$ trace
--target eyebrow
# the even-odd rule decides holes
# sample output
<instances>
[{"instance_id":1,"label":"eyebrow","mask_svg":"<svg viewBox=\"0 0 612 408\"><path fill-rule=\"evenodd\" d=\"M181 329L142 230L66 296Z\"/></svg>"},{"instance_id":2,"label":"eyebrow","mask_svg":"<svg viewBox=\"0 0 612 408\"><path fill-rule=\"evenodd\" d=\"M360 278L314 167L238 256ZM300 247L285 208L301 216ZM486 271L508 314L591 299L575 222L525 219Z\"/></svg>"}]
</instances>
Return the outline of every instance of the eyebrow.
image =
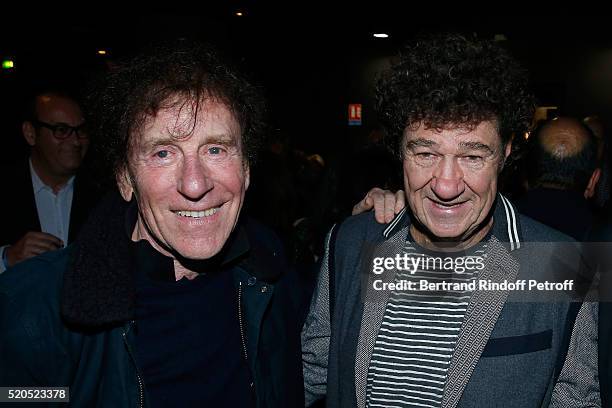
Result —
<instances>
[{"instance_id":1,"label":"eyebrow","mask_svg":"<svg viewBox=\"0 0 612 408\"><path fill-rule=\"evenodd\" d=\"M59 122L51 123L52 124L56 126L60 126L59 125L71 127L77 128L83 126L85 123L85 121L82 121L79 125L73 126L68 123L61 121L57 121Z\"/></svg>"},{"instance_id":2,"label":"eyebrow","mask_svg":"<svg viewBox=\"0 0 612 408\"><path fill-rule=\"evenodd\" d=\"M229 135L223 134L218 135L213 135L206 138L206 144L218 144L230 147L232 146L236 146L236 139ZM172 144L185 138L180 137L164 136L164 137L144 142L144 146L148 149L152 149L156 147L161 146Z\"/></svg>"},{"instance_id":3,"label":"eyebrow","mask_svg":"<svg viewBox=\"0 0 612 408\"><path fill-rule=\"evenodd\" d=\"M145 141L141 144L147 149L153 149L157 147L167 145L172 143L176 140L175 139L168 137L163 137L165 138L161 138L152 140Z\"/></svg>"},{"instance_id":4,"label":"eyebrow","mask_svg":"<svg viewBox=\"0 0 612 408\"><path fill-rule=\"evenodd\" d=\"M236 146L236 142L237 138L231 136L231 135L226 134L222 134L220 135L214 135L206 138L206 142L210 144L219 144L227 146Z\"/></svg>"},{"instance_id":5,"label":"eyebrow","mask_svg":"<svg viewBox=\"0 0 612 408\"><path fill-rule=\"evenodd\" d=\"M490 154L495 154L494 150L489 146L481 142L473 141L465 141L459 143L459 147L466 150L477 150L486 152ZM413 140L406 142L406 149L412 149L418 147L430 147L438 145L436 142L430 139L418 138Z\"/></svg>"},{"instance_id":6,"label":"eyebrow","mask_svg":"<svg viewBox=\"0 0 612 408\"><path fill-rule=\"evenodd\" d=\"M406 143L406 148L411 149L417 147L429 147L437 145L438 144L434 141L429 139L421 138L417 138Z\"/></svg>"},{"instance_id":7,"label":"eyebrow","mask_svg":"<svg viewBox=\"0 0 612 408\"><path fill-rule=\"evenodd\" d=\"M494 154L494 153L493 149L489 146L483 143L474 141L466 141L464 142L460 142L460 147L469 150L478 150L487 152L490 154Z\"/></svg>"}]
</instances>

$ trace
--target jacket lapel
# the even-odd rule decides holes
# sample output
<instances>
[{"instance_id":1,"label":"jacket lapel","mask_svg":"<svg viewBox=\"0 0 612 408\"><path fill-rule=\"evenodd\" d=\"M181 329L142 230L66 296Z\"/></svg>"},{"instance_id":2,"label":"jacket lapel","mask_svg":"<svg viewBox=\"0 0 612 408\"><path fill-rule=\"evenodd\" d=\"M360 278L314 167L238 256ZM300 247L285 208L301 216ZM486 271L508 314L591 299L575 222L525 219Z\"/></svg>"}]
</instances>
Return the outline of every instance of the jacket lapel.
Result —
<instances>
[{"instance_id":1,"label":"jacket lapel","mask_svg":"<svg viewBox=\"0 0 612 408\"><path fill-rule=\"evenodd\" d=\"M456 407L497 321L509 294L509 291L482 291L476 290L471 297L452 359L449 367L442 405L442 408L452 408ZM522 236L517 213L511 203L499 193L494 208L494 218L493 233L487 245L487 259L478 279L487 280L496 283L516 280L519 270L519 265L510 252L521 247L520 237ZM357 407L364 408L366 400L367 374L374 346L384 315L391 291L378 291L370 290L374 279L381 279L385 282L394 282L396 273L386 273L382 275L374 275L370 273L361 293L364 294L364 304L355 362L355 387ZM409 211L402 211L392 222L385 231L384 236L388 239L378 246L374 256L391 257L401 253L405 244L411 221Z\"/></svg>"},{"instance_id":2,"label":"jacket lapel","mask_svg":"<svg viewBox=\"0 0 612 408\"><path fill-rule=\"evenodd\" d=\"M442 408L452 408L456 407L467 384L473 372L500 314L509 293L508 291L486 291L476 290L471 297L461 329L455 350L448 371L442 404ZM512 257L507 249L494 235L489 241L487 247L487 258L484 268L478 277L479 280L489 280L495 283L500 283L506 280L515 281L519 268L518 262Z\"/></svg>"},{"instance_id":3,"label":"jacket lapel","mask_svg":"<svg viewBox=\"0 0 612 408\"><path fill-rule=\"evenodd\" d=\"M377 279L381 279L385 282L393 282L395 279L395 271L391 272L386 272L381 275L375 275L369 272L367 284L364 279L361 293L365 295L363 312L355 362L355 380L356 400L359 408L365 408L366 396L367 374L375 342L383 319L389 296L391 291L386 290L376 291L372 289L373 281ZM409 225L405 226L389 238L389 240L379 245L375 251L374 257L393 257L397 254L402 253L407 238ZM362 264L361 267L367 267ZM397 217L401 218L402 214ZM371 261L371 258L366 260Z\"/></svg>"}]
</instances>

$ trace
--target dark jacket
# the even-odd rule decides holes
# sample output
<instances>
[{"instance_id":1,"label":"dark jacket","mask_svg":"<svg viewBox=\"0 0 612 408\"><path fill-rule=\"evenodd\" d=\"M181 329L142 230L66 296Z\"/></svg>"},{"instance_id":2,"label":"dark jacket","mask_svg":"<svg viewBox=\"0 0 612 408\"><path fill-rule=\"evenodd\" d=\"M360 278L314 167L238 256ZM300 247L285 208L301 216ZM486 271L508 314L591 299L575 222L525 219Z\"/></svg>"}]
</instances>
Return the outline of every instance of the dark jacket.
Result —
<instances>
[{"instance_id":1,"label":"dark jacket","mask_svg":"<svg viewBox=\"0 0 612 408\"><path fill-rule=\"evenodd\" d=\"M10 168L2 167L0 177L3 192L11 199L3 200L3 216L0 220L0 245L12 245L30 231L41 232L41 226L36 205L31 178L29 160L22 160ZM74 178L74 185L73 198L71 207L68 243L74 241L80 228L85 222L89 212L99 200L101 187L85 172L81 172Z\"/></svg>"},{"instance_id":2,"label":"dark jacket","mask_svg":"<svg viewBox=\"0 0 612 408\"><path fill-rule=\"evenodd\" d=\"M113 197L96 210L74 245L24 262L0 275L0 386L69 386L71 405L78 407L135 407L148 405L147 393L134 359L133 346L134 281L130 271L127 236L124 225L126 206L119 198ZM301 368L299 331L302 323L296 316L300 306L293 274L289 273L276 237L260 225L246 222L241 229L249 240L250 248L247 254L229 269L240 297L247 352L258 407L290 407L303 406L303 389Z\"/></svg>"},{"instance_id":3,"label":"dark jacket","mask_svg":"<svg viewBox=\"0 0 612 408\"><path fill-rule=\"evenodd\" d=\"M599 351L598 362L602 407L612 407L612 296L612 257L610 254L612 247L612 216L608 215L599 219L596 226L589 236L590 244L596 252L595 258L598 263L599 270L601 274L600 290L599 323L598 331Z\"/></svg>"},{"instance_id":4,"label":"dark jacket","mask_svg":"<svg viewBox=\"0 0 612 408\"><path fill-rule=\"evenodd\" d=\"M556 407L596 406L599 397L596 379L596 341L592 339L597 325L585 317L576 331L586 338L576 338L572 344L581 346L583 355L578 355L569 344L577 313L596 318L597 310L585 306L578 312L580 303L567 300L553 301L546 299L531 301L524 293L505 290L487 291L477 289L472 295L448 371L442 407L548 407L552 397ZM346 219L329 238L318 284L302 334L305 384L307 404L326 395L328 407L364 407L366 402L367 373L375 342L385 312L389 291L376 293L372 289L372 260L373 256L394 257L404 248L411 221L409 211L403 211L387 227L377 224L370 213ZM579 251L569 237L518 214L511 203L499 194L495 204L492 234L487 243L485 268L479 274L478 279L498 283L520 279L539 279L545 271L552 272L556 279L560 271L552 261L556 255L557 242L562 250ZM392 283L395 273L383 275ZM580 260L563 253L568 261ZM572 353L566 361L568 346ZM587 363L575 360L583 356Z\"/></svg>"},{"instance_id":5,"label":"dark jacket","mask_svg":"<svg viewBox=\"0 0 612 408\"><path fill-rule=\"evenodd\" d=\"M518 209L520 213L572 237L578 241L584 241L593 224L595 213L591 203L584 197L583 193L559 189L541 188L536 188L526 192L523 196L518 199L516 203Z\"/></svg>"}]
</instances>

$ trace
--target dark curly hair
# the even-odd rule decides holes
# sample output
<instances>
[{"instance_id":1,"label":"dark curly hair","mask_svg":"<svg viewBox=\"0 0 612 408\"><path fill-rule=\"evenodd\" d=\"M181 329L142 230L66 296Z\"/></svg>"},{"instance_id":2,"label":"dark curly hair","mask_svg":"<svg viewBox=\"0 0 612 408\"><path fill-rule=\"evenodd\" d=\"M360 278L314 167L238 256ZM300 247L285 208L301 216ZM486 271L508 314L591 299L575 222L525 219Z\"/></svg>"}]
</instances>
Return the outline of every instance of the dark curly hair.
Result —
<instances>
[{"instance_id":1,"label":"dark curly hair","mask_svg":"<svg viewBox=\"0 0 612 408\"><path fill-rule=\"evenodd\" d=\"M508 53L494 42L466 36L446 33L421 36L406 47L390 70L379 78L376 88L376 106L381 124L385 128L389 148L401 155L403 150L400 146L405 128L417 128L421 122L428 128L437 129L461 127L472 129L485 120L496 120L504 146L515 134L520 136L530 128L535 104L533 96L529 90L526 73Z\"/></svg>"},{"instance_id":2,"label":"dark curly hair","mask_svg":"<svg viewBox=\"0 0 612 408\"><path fill-rule=\"evenodd\" d=\"M140 131L148 118L154 117L160 110L169 108L188 109L194 116L191 126L195 126L196 117L204 100L215 100L224 103L233 114L241 128L243 155L247 163L252 163L261 144L265 128L265 106L260 92L228 64L221 60L212 48L194 41L181 39L150 46L138 55L118 65L93 87L88 99L91 129L106 165L110 165L115 173L127 164L132 135Z\"/></svg>"}]
</instances>

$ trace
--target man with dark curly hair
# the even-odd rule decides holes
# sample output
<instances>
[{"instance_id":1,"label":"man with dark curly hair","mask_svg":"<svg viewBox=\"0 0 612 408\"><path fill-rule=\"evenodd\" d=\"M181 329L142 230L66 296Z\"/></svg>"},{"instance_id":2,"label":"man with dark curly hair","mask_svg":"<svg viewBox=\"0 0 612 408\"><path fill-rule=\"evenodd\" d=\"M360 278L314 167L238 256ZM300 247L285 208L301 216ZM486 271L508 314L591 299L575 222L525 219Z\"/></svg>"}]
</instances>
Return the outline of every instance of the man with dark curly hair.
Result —
<instances>
[{"instance_id":1,"label":"man with dark curly hair","mask_svg":"<svg viewBox=\"0 0 612 408\"><path fill-rule=\"evenodd\" d=\"M511 293L513 283L533 280L546 272L558 273L551 264L558 254L543 249L535 254L528 242L565 243L565 247L576 248L569 237L520 215L511 202L498 192L498 176L530 124L535 104L523 69L495 42L454 34L421 37L409 45L394 66L377 83L377 108L393 151L402 158L406 206L387 226L377 224L372 213L352 217L330 231L318 284L302 334L306 405L326 395L328 407L490 407L599 406L599 395L596 377L596 306L591 303L570 302L576 298L561 294L552 301L534 303L525 301L520 291ZM578 264L568 264L571 275Z\"/></svg>"},{"instance_id":2,"label":"man with dark curly hair","mask_svg":"<svg viewBox=\"0 0 612 408\"><path fill-rule=\"evenodd\" d=\"M283 259L279 240L263 226L239 217L249 182L249 170L263 127L262 106L257 90L207 48L184 40L152 48L115 69L92 98L93 131L102 142L107 161L113 168L120 194L113 194L93 212L74 245L24 262L0 275L0 387L69 387L70 405L78 407L287 407L304 405L300 355L299 288Z\"/></svg>"}]
</instances>

